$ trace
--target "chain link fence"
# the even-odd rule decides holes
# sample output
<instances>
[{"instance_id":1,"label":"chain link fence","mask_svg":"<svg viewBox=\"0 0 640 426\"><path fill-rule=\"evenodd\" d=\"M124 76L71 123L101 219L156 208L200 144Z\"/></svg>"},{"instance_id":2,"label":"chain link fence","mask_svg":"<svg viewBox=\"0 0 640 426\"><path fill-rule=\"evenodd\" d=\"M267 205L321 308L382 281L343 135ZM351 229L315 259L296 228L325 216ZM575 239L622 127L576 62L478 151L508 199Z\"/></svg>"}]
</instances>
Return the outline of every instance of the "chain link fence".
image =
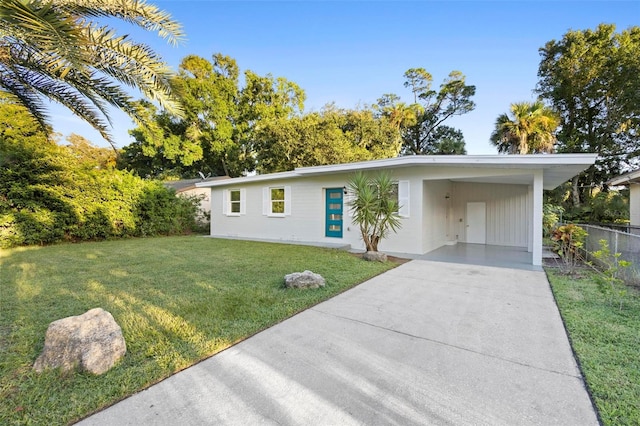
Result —
<instances>
[{"instance_id":1,"label":"chain link fence","mask_svg":"<svg viewBox=\"0 0 640 426\"><path fill-rule=\"evenodd\" d=\"M640 235L622 232L598 226L583 224L579 224L588 234L585 240L585 249L588 253L596 251L601 249L600 240L607 240L611 254L620 253L621 255L619 259L628 261L632 264L627 268L621 268L619 272L622 279L629 284L640 285Z\"/></svg>"}]
</instances>

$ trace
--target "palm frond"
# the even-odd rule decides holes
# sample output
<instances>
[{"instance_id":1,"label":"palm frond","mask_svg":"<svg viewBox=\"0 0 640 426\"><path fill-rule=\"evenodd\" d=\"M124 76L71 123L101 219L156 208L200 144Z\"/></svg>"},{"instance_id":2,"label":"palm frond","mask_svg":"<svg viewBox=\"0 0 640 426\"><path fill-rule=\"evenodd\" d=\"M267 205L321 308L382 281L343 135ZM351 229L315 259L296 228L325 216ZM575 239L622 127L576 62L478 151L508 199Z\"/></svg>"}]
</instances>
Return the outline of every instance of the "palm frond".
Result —
<instances>
[{"instance_id":1,"label":"palm frond","mask_svg":"<svg viewBox=\"0 0 640 426\"><path fill-rule=\"evenodd\" d=\"M156 32L162 38L166 40L172 45L176 45L183 41L185 37L182 27L177 21L173 20L168 12L161 10L155 5L147 3L142 0L50 0L54 6L67 9L77 15L91 17L115 17L129 23L140 27L148 31Z\"/></svg>"},{"instance_id":2,"label":"palm frond","mask_svg":"<svg viewBox=\"0 0 640 426\"><path fill-rule=\"evenodd\" d=\"M109 142L113 142L107 130L109 122L108 105L122 109L138 122L143 120L129 95L121 88L121 84L139 89L144 96L159 103L162 107L176 114L181 114L181 107L171 94L171 70L149 46L128 40L128 36L118 36L110 27L99 27L94 18L117 18L157 34L175 45L184 35L180 25L165 12L143 1L131 0L1 0L0 5L0 90L11 95L12 99L28 108L37 120L44 125L47 119L43 98L47 97L62 104L97 129Z\"/></svg>"},{"instance_id":3,"label":"palm frond","mask_svg":"<svg viewBox=\"0 0 640 426\"><path fill-rule=\"evenodd\" d=\"M44 131L49 134L47 110L42 100L38 95L36 91L32 90L31 87L23 85L10 71L5 69L0 62L0 89L8 100L25 107L36 120Z\"/></svg>"},{"instance_id":4,"label":"palm frond","mask_svg":"<svg viewBox=\"0 0 640 426\"><path fill-rule=\"evenodd\" d=\"M92 41L93 51L95 58L95 68L101 71L127 86L137 88L148 98L156 101L169 112L178 115L182 114L182 107L174 98L171 93L170 79L173 75L172 71L152 49L145 45L131 42L127 40L127 36L117 36L113 30L106 27L89 29L88 38Z\"/></svg>"}]
</instances>

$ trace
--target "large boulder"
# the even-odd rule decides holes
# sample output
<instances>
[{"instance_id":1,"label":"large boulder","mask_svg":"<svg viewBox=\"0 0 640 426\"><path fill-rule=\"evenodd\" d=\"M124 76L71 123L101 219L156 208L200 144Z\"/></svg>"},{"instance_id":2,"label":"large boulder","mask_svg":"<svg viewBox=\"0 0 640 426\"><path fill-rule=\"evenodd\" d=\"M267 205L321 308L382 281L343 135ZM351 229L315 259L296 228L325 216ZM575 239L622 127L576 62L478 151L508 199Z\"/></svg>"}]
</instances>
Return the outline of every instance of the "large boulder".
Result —
<instances>
[{"instance_id":1,"label":"large boulder","mask_svg":"<svg viewBox=\"0 0 640 426\"><path fill-rule=\"evenodd\" d=\"M288 288L316 288L325 286L325 279L320 275L307 270L303 272L297 272L285 275L285 286Z\"/></svg>"},{"instance_id":2,"label":"large boulder","mask_svg":"<svg viewBox=\"0 0 640 426\"><path fill-rule=\"evenodd\" d=\"M387 262L387 255L384 253L379 252L375 251L368 251L363 254L362 258L367 261Z\"/></svg>"},{"instance_id":3,"label":"large boulder","mask_svg":"<svg viewBox=\"0 0 640 426\"><path fill-rule=\"evenodd\" d=\"M107 372L126 352L126 345L121 329L110 313L100 308L94 308L81 315L68 317L52 322L47 329L43 351L34 364L34 368L38 373L48 368L61 368L64 372L76 368L98 375Z\"/></svg>"}]
</instances>

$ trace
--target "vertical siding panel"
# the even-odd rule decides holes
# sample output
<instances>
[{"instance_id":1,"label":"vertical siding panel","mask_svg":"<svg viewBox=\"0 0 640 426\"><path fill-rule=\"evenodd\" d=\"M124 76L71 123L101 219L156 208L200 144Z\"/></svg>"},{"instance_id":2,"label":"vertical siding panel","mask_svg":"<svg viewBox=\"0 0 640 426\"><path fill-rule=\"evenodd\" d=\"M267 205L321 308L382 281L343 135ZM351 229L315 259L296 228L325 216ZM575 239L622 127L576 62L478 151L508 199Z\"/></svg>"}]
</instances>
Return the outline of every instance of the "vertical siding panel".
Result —
<instances>
[{"instance_id":1,"label":"vertical siding panel","mask_svg":"<svg viewBox=\"0 0 640 426\"><path fill-rule=\"evenodd\" d=\"M455 183L455 201L453 217L454 224L453 237L458 234L460 240L465 241L466 222L460 223L459 218L466 218L465 211L467 202L484 201L487 207L487 244L526 247L527 241L528 218L527 213L527 187L523 185L468 183Z\"/></svg>"}]
</instances>

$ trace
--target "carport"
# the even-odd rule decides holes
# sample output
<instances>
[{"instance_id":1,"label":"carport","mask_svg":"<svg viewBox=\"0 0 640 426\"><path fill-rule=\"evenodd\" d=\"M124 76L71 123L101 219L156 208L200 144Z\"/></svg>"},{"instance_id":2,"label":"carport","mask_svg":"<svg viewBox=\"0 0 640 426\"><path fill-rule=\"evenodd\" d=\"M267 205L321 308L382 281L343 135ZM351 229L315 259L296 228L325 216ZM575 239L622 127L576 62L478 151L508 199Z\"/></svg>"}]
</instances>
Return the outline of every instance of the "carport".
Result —
<instances>
[{"instance_id":1,"label":"carport","mask_svg":"<svg viewBox=\"0 0 640 426\"><path fill-rule=\"evenodd\" d=\"M471 265L478 265L536 271L541 271L543 267L532 264L532 253L528 252L526 248L520 247L514 247L479 244L460 243L453 245L446 245L416 258L423 260L452 263Z\"/></svg>"}]
</instances>

